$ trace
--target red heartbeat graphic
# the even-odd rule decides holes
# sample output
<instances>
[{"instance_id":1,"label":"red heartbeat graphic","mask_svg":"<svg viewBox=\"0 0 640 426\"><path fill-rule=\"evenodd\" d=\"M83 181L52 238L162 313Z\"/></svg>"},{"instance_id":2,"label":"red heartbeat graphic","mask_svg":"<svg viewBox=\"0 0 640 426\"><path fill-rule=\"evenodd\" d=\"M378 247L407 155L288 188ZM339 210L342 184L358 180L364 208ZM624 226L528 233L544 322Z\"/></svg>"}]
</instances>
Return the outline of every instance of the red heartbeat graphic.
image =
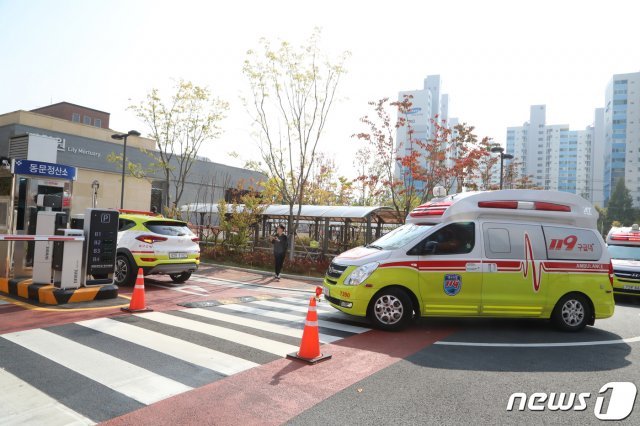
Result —
<instances>
[{"instance_id":1,"label":"red heartbeat graphic","mask_svg":"<svg viewBox=\"0 0 640 426\"><path fill-rule=\"evenodd\" d=\"M539 267L536 271L536 266L533 254L532 246L529 237L525 231L524 235L525 247L525 260L523 276L527 279L529 268L531 268L533 284L533 288L535 292L538 292L540 287L540 281L541 277Z\"/></svg>"}]
</instances>

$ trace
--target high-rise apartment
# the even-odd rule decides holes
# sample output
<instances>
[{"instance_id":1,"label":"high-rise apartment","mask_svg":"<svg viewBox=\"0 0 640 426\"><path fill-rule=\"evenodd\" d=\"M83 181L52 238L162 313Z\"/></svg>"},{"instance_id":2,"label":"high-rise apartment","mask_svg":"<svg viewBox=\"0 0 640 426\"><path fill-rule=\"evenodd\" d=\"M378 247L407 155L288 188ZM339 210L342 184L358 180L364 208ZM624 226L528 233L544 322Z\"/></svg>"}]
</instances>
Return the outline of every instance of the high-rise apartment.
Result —
<instances>
[{"instance_id":1,"label":"high-rise apartment","mask_svg":"<svg viewBox=\"0 0 640 426\"><path fill-rule=\"evenodd\" d=\"M518 171L521 176L528 175L535 186L549 190L554 190L579 194L595 203L602 205L602 200L597 198L602 193L594 189L593 158L594 145L596 140L598 120L584 130L570 130L568 125L547 125L546 120L546 105L533 105L530 109L530 119L521 126L507 128L506 152L514 156L515 160L521 165Z\"/></svg>"},{"instance_id":2,"label":"high-rise apartment","mask_svg":"<svg viewBox=\"0 0 640 426\"><path fill-rule=\"evenodd\" d=\"M624 179L626 187L630 192L635 206L640 206L640 72L623 74L615 74L608 84L605 93L604 124L605 157L604 170L604 196L607 202L619 178Z\"/></svg>"},{"instance_id":3,"label":"high-rise apartment","mask_svg":"<svg viewBox=\"0 0 640 426\"><path fill-rule=\"evenodd\" d=\"M439 75L431 75L424 79L423 89L399 92L398 100L402 101L409 96L411 97L412 106L407 114L408 123L411 127L413 134L410 139L407 127L399 128L396 133L396 145L399 156L408 156L412 151L421 149L414 144L417 140L425 142L433 138L435 131L432 121L432 119L450 126L448 114L448 110L449 98L447 94L441 94L441 81ZM418 181L414 184L419 191L423 188L423 183ZM396 171L396 176L401 176L401 171L398 165ZM452 119L457 123L456 118Z\"/></svg>"}]
</instances>

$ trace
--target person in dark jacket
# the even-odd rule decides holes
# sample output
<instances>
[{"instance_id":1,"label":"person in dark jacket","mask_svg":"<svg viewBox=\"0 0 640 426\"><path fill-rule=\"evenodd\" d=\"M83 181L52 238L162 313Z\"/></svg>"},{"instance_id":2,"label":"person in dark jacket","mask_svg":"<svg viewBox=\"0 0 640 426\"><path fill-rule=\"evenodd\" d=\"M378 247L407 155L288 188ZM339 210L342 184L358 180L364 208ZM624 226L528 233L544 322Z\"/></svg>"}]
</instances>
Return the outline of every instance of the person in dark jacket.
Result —
<instances>
[{"instance_id":1,"label":"person in dark jacket","mask_svg":"<svg viewBox=\"0 0 640 426\"><path fill-rule=\"evenodd\" d=\"M271 237L271 243L273 244L273 248L275 263L275 277L278 281L280 279L280 275L286 254L287 249L288 245L288 239L284 232L285 228L284 225L279 225L277 229L277 234Z\"/></svg>"}]
</instances>

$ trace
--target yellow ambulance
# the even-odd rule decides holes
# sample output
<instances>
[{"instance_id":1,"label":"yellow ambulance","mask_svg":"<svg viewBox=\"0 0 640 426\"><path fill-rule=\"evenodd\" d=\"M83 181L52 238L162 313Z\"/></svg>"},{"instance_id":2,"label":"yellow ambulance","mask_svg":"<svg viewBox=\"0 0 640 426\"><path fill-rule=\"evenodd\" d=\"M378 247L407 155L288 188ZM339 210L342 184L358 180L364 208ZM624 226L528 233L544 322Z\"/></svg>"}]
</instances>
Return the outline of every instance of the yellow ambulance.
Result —
<instances>
[{"instance_id":1,"label":"yellow ambulance","mask_svg":"<svg viewBox=\"0 0 640 426\"><path fill-rule=\"evenodd\" d=\"M630 227L613 227L609 232L606 240L613 267L614 278L613 285L614 293L633 296L640 296L640 228L638 224L635 224Z\"/></svg>"},{"instance_id":2,"label":"yellow ambulance","mask_svg":"<svg viewBox=\"0 0 640 426\"><path fill-rule=\"evenodd\" d=\"M324 297L333 307L352 315L366 317L378 328L389 330L401 329L415 316L535 318L551 319L559 328L569 331L581 330L588 324L593 325L595 320L612 316L614 311L612 267L606 246L596 227L598 214L591 204L577 195L552 191L523 190L481 191L447 196L420 206L411 212L405 224L365 247L359 247L341 254L333 260L324 278Z\"/></svg>"}]
</instances>

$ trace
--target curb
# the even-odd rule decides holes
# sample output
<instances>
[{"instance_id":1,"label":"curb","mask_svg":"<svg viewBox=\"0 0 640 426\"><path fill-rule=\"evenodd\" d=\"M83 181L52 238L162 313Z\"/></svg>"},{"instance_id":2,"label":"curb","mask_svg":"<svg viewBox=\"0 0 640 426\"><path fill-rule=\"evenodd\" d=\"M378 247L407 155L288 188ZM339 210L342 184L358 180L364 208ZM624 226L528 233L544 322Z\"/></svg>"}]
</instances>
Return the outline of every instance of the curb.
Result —
<instances>
[{"instance_id":1,"label":"curb","mask_svg":"<svg viewBox=\"0 0 640 426\"><path fill-rule=\"evenodd\" d=\"M205 265L205 266L225 268L235 270L246 272L255 273L266 276L272 276L274 272L269 272L265 271L226 265L222 264L210 263L206 263L201 261L199 265ZM280 276L284 278L306 280L319 282L323 282L324 278L297 275L289 274L281 274Z\"/></svg>"},{"instance_id":2,"label":"curb","mask_svg":"<svg viewBox=\"0 0 640 426\"><path fill-rule=\"evenodd\" d=\"M76 289L64 289L58 288L50 284L33 284L31 278L16 278L8 280L5 278L0 278L0 292L39 303L49 305L57 305L78 302L86 302L95 300L114 299L118 297L118 286L111 284L92 287L83 287Z\"/></svg>"}]
</instances>

